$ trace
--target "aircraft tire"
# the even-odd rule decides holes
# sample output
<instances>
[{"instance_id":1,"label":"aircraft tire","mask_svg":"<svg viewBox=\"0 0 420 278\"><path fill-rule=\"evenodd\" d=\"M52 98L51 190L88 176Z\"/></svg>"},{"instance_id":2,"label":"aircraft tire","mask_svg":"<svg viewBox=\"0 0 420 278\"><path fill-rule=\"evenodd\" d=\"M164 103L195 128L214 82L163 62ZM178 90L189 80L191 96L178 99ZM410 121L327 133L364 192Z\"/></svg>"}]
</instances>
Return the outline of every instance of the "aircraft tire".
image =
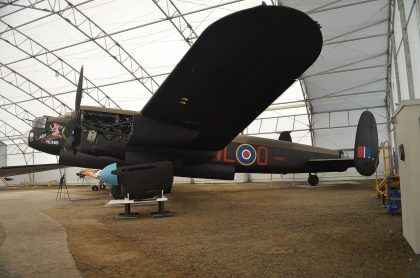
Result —
<instances>
[{"instance_id":1,"label":"aircraft tire","mask_svg":"<svg viewBox=\"0 0 420 278\"><path fill-rule=\"evenodd\" d=\"M106 187L105 183L101 181L100 181L98 185L99 185L99 189L104 190Z\"/></svg>"},{"instance_id":2,"label":"aircraft tire","mask_svg":"<svg viewBox=\"0 0 420 278\"><path fill-rule=\"evenodd\" d=\"M91 189L93 191L98 191L99 189L99 187L97 185L93 185Z\"/></svg>"},{"instance_id":3,"label":"aircraft tire","mask_svg":"<svg viewBox=\"0 0 420 278\"><path fill-rule=\"evenodd\" d=\"M308 183L312 186L316 186L319 182L319 177L318 179L317 175L309 174L308 181Z\"/></svg>"},{"instance_id":4,"label":"aircraft tire","mask_svg":"<svg viewBox=\"0 0 420 278\"><path fill-rule=\"evenodd\" d=\"M114 199L123 199L123 197L121 195L121 186L119 185L112 185L111 188L111 194Z\"/></svg>"}]
</instances>

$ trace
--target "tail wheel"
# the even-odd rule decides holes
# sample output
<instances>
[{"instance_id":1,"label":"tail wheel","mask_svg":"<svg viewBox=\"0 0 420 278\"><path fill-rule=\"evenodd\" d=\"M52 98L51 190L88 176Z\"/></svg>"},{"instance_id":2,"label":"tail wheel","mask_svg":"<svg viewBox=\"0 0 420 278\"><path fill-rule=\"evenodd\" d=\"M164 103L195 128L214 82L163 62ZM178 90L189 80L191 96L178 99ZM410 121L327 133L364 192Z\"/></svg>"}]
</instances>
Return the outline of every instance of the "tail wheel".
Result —
<instances>
[{"instance_id":1,"label":"tail wheel","mask_svg":"<svg viewBox=\"0 0 420 278\"><path fill-rule=\"evenodd\" d=\"M121 186L119 185L112 185L111 188L111 194L114 199L123 199L123 196L121 196Z\"/></svg>"},{"instance_id":2,"label":"tail wheel","mask_svg":"<svg viewBox=\"0 0 420 278\"><path fill-rule=\"evenodd\" d=\"M312 186L316 186L319 182L319 177L318 179L317 175L313 174L309 174L308 181L308 183Z\"/></svg>"}]
</instances>

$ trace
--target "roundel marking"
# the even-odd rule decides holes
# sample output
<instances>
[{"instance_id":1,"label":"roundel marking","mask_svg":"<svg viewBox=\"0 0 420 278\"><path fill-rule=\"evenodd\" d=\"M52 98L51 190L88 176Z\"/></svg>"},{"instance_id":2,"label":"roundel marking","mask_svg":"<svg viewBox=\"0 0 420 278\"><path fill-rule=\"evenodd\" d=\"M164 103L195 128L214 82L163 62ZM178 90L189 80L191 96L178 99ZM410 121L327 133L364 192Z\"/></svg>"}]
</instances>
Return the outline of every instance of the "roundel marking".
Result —
<instances>
[{"instance_id":1,"label":"roundel marking","mask_svg":"<svg viewBox=\"0 0 420 278\"><path fill-rule=\"evenodd\" d=\"M236 155L237 161L241 164L245 166L248 166L254 163L256 159L256 152L253 146L252 146L248 144L242 144L238 146L236 150Z\"/></svg>"}]
</instances>

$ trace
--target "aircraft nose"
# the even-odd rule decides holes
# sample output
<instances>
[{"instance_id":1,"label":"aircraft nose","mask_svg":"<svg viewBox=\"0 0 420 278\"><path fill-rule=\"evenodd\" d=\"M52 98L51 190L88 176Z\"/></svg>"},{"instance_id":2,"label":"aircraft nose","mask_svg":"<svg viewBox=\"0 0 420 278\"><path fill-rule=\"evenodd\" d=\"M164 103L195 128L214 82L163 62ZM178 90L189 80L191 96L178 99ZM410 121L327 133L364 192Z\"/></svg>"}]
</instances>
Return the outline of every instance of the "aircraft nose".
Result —
<instances>
[{"instance_id":1,"label":"aircraft nose","mask_svg":"<svg viewBox=\"0 0 420 278\"><path fill-rule=\"evenodd\" d=\"M25 132L22 137L23 137L22 140L23 140L25 144L29 146L29 142L30 140L29 138L30 136L32 140L33 133L31 137L31 131L32 130L29 130Z\"/></svg>"}]
</instances>

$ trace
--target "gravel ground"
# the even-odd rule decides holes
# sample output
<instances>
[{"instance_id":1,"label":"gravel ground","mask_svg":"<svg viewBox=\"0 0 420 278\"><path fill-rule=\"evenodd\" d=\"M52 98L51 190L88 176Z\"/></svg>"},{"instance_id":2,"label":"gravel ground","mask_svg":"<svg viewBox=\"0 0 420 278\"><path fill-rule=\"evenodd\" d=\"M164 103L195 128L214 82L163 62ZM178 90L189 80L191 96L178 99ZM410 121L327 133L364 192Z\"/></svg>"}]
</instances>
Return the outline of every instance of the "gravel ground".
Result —
<instances>
[{"instance_id":1,"label":"gravel ground","mask_svg":"<svg viewBox=\"0 0 420 278\"><path fill-rule=\"evenodd\" d=\"M6 235L5 231L1 223L0 224L0 247L1 247L5 239Z\"/></svg>"},{"instance_id":2,"label":"gravel ground","mask_svg":"<svg viewBox=\"0 0 420 278\"><path fill-rule=\"evenodd\" d=\"M148 215L155 207L135 207L131 210L141 212L138 219L120 219L117 215L123 208L105 208L104 204L110 199L108 191L90 192L86 189L74 189L74 193L83 194L85 199L75 200L63 208L45 211L52 217L60 221L67 228L69 248L83 277L181 277L185 276L200 277L420 277L420 258L414 254L402 235L401 216L388 216L379 201L375 198L374 181L342 183L335 185L325 183L315 188L276 183L262 184L175 185L165 208L177 213L173 218L153 219Z\"/></svg>"}]
</instances>

